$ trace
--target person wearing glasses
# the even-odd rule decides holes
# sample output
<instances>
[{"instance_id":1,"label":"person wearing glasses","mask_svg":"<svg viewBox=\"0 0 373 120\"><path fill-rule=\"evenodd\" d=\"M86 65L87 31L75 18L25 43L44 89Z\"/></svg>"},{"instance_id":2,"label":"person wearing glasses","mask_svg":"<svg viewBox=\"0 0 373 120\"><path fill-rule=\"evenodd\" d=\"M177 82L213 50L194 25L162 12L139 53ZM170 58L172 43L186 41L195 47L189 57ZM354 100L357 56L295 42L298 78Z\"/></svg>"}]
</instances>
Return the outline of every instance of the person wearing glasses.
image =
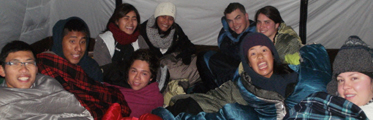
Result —
<instances>
[{"instance_id":1,"label":"person wearing glasses","mask_svg":"<svg viewBox=\"0 0 373 120\"><path fill-rule=\"evenodd\" d=\"M55 119L61 118L68 119L93 119L89 112L82 106L72 93L67 91L53 78L49 76L41 74L38 74L38 69L36 65L35 57L31 46L24 42L15 40L9 43L4 46L1 52L0 57L1 66L0 67L0 75L4 77L5 81L0 86L1 95L0 96L0 119L25 119L32 118Z\"/></svg>"}]
</instances>

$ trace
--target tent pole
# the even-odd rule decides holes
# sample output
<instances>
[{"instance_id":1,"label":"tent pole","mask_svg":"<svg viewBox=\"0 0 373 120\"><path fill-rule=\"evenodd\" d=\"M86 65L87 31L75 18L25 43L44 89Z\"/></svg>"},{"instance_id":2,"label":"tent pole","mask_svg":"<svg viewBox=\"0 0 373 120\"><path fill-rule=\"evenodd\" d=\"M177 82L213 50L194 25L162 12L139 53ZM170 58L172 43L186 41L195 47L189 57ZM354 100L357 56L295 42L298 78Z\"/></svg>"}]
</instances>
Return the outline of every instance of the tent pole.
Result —
<instances>
[{"instance_id":1,"label":"tent pole","mask_svg":"<svg viewBox=\"0 0 373 120\"><path fill-rule=\"evenodd\" d=\"M115 0L116 6L116 7L122 4L123 3L122 0Z\"/></svg>"},{"instance_id":2,"label":"tent pole","mask_svg":"<svg viewBox=\"0 0 373 120\"><path fill-rule=\"evenodd\" d=\"M308 0L301 0L300 11L300 15L299 30L299 35L301 39L302 43L302 44L306 44L307 30L306 32L307 27L307 23L308 7Z\"/></svg>"}]
</instances>

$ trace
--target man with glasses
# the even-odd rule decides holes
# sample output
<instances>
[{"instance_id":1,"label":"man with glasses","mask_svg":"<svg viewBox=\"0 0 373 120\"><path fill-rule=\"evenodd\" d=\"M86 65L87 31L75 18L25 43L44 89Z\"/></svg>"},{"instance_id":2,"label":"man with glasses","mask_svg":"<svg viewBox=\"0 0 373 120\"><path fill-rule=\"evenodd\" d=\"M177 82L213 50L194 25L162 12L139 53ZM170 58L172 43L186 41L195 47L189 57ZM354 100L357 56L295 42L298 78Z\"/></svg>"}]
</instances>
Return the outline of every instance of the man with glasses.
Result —
<instances>
[{"instance_id":1,"label":"man with glasses","mask_svg":"<svg viewBox=\"0 0 373 120\"><path fill-rule=\"evenodd\" d=\"M61 118L70 119L93 119L89 112L82 106L72 93L67 92L55 79L49 76L41 74L38 74L38 69L35 60L35 56L31 47L31 46L24 42L20 41L12 41L4 46L0 55L0 75L4 77L5 81L0 86L0 119L27 119L31 118L38 119L57 119Z\"/></svg>"}]
</instances>

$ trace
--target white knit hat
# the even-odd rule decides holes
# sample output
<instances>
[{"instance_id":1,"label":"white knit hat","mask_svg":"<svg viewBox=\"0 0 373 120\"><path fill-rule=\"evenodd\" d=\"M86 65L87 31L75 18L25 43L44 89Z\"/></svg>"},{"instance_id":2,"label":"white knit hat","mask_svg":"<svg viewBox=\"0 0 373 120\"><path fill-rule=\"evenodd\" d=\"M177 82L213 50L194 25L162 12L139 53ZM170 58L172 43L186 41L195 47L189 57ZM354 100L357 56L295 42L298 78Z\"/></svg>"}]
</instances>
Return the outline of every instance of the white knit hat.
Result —
<instances>
[{"instance_id":1,"label":"white knit hat","mask_svg":"<svg viewBox=\"0 0 373 120\"><path fill-rule=\"evenodd\" d=\"M174 4L170 2L162 2L164 3L160 3L157 7L155 11L154 16L156 19L159 16L165 15L169 16L173 16L171 17L175 18L176 8Z\"/></svg>"}]
</instances>

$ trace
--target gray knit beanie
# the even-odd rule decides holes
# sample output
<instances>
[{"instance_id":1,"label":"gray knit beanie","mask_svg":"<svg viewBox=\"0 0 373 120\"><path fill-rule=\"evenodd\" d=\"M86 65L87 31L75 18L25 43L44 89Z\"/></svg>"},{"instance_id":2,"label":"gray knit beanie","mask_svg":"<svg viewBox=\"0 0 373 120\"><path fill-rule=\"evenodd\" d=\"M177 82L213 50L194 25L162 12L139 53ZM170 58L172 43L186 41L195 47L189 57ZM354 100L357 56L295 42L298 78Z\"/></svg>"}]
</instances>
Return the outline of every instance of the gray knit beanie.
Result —
<instances>
[{"instance_id":1,"label":"gray knit beanie","mask_svg":"<svg viewBox=\"0 0 373 120\"><path fill-rule=\"evenodd\" d=\"M332 95L338 95L337 88L337 83L336 78L340 73L347 72L359 72L367 75L373 78L373 62L372 55L373 57L373 52L372 48L371 48L357 36L350 36L343 46L341 47L336 56L333 63L333 80L327 84L327 92Z\"/></svg>"},{"instance_id":2,"label":"gray knit beanie","mask_svg":"<svg viewBox=\"0 0 373 120\"><path fill-rule=\"evenodd\" d=\"M357 36L350 36L343 46L341 48L337 54L333 63L333 77L335 81L336 76L344 72L360 72L366 74L372 78L373 78L373 60L372 55L373 57L373 52L372 48L369 48L369 46Z\"/></svg>"}]
</instances>

